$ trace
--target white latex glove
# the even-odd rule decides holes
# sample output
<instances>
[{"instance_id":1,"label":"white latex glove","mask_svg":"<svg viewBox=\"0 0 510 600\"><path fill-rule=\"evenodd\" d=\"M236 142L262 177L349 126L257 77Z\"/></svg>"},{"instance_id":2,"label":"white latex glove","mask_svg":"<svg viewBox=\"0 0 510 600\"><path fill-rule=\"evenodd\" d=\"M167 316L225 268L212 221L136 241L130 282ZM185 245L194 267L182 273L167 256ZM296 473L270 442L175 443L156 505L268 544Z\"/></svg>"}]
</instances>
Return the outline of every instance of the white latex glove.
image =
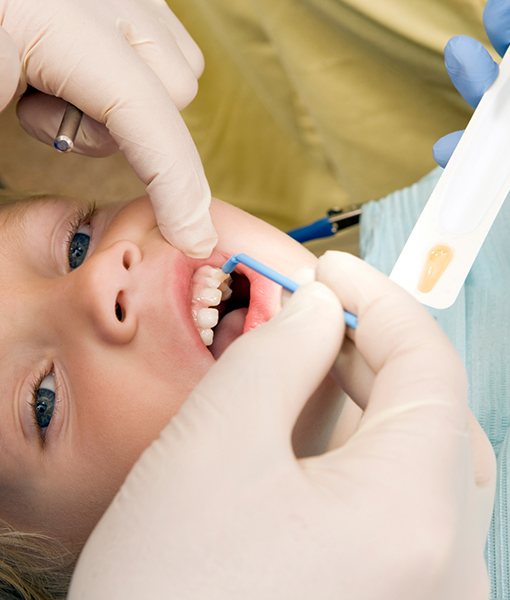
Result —
<instances>
[{"instance_id":1,"label":"white latex glove","mask_svg":"<svg viewBox=\"0 0 510 600\"><path fill-rule=\"evenodd\" d=\"M352 256L330 252L318 262L317 278L324 283L304 284L272 321L236 340L212 368L156 442L142 456L90 538L80 558L71 587L70 599L114 599L245 600L276 599L422 600L487 599L488 589L483 550L491 513L495 468L492 450L467 408L465 373L456 352L430 316L417 302L378 272ZM358 430L345 445L318 457L296 460L289 441L296 417L337 356L344 329L339 296L347 309L359 315L359 327L352 335L356 348L374 374L366 412Z\"/></svg>"},{"instance_id":2,"label":"white latex glove","mask_svg":"<svg viewBox=\"0 0 510 600\"><path fill-rule=\"evenodd\" d=\"M21 71L19 94L29 84L41 92L23 97L17 108L21 123L28 132L46 143L51 143L57 132L67 100L85 112L74 150L87 154L99 156L111 153L119 146L139 177L147 186L162 234L176 247L193 256L207 257L216 242L216 234L209 215L210 191L198 153L179 111L193 99L197 90L197 80L203 69L203 57L195 43L163 0L0 0L0 64L3 90L0 95L1 108L5 106L15 91L17 82L12 84L12 70ZM7 86L3 67L7 56L9 65Z\"/></svg>"}]
</instances>

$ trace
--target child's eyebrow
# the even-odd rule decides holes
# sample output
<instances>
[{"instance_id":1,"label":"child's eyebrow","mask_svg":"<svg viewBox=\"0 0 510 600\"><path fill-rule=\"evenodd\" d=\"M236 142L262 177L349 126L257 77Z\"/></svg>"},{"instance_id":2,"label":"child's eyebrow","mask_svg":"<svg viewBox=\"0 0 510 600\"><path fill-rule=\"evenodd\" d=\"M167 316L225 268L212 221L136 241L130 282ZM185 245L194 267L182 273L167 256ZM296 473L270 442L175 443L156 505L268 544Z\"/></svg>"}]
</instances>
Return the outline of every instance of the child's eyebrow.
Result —
<instances>
[{"instance_id":1,"label":"child's eyebrow","mask_svg":"<svg viewBox=\"0 0 510 600\"><path fill-rule=\"evenodd\" d=\"M5 249L5 245L19 244L21 242L23 235L27 211L24 203L20 202L9 206L0 206L0 243Z\"/></svg>"},{"instance_id":2,"label":"child's eyebrow","mask_svg":"<svg viewBox=\"0 0 510 600\"><path fill-rule=\"evenodd\" d=\"M0 240L5 240L7 237L7 242L20 242L24 231L27 217L32 210L62 201L57 196L46 194L24 198L5 204L0 204Z\"/></svg>"}]
</instances>

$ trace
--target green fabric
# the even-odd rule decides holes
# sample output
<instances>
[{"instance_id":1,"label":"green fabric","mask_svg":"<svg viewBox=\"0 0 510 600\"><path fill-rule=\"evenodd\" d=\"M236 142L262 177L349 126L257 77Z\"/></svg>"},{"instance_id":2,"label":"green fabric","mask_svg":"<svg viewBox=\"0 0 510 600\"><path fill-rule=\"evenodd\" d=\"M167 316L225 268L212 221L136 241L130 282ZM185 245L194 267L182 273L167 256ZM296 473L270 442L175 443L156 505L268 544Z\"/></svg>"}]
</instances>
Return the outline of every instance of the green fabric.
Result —
<instances>
[{"instance_id":1,"label":"green fabric","mask_svg":"<svg viewBox=\"0 0 510 600\"><path fill-rule=\"evenodd\" d=\"M200 83L198 98L183 112L202 156L213 193L283 228L298 226L323 215L327 208L365 202L415 181L433 168L431 146L440 135L464 127L470 113L449 82L443 64L443 46L452 34L467 33L485 40L481 20L484 0L170 0L170 5L205 53L206 69Z\"/></svg>"},{"instance_id":2,"label":"green fabric","mask_svg":"<svg viewBox=\"0 0 510 600\"><path fill-rule=\"evenodd\" d=\"M510 286L510 202L507 198L476 260L456 302L447 310L429 309L462 356L469 378L469 399L470 407L490 439L497 457L498 480L494 514L488 538L486 554L492 586L491 599L506 600L510 598L509 516L510 402L510 311L508 305ZM385 273L389 274L442 170L437 169L415 185L391 194L379 202L365 204L360 230L361 255L369 262Z\"/></svg>"}]
</instances>

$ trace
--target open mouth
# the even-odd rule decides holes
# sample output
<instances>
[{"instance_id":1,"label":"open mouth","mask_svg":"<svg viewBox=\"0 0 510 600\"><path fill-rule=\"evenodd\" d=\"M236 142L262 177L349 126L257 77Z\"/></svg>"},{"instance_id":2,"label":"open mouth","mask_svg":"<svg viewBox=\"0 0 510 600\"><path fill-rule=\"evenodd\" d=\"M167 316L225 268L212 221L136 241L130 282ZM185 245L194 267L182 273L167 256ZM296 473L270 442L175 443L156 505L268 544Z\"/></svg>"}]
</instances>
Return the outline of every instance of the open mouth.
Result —
<instances>
[{"instance_id":1,"label":"open mouth","mask_svg":"<svg viewBox=\"0 0 510 600\"><path fill-rule=\"evenodd\" d=\"M226 348L243 333L250 302L250 283L247 277L235 271L230 277L226 275L219 269L208 265L204 265L195 271L192 280L192 298L191 307L192 317L201 339L211 352L215 359L219 358Z\"/></svg>"}]
</instances>

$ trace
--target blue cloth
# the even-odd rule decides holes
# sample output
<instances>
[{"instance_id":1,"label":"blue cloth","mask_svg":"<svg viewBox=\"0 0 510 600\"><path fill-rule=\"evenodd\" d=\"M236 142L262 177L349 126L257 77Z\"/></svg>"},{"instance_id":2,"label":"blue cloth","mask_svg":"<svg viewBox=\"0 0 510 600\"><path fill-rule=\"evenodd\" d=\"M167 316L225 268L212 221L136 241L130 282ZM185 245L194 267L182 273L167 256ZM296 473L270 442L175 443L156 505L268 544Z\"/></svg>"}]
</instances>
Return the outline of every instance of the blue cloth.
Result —
<instances>
[{"instance_id":1,"label":"blue cloth","mask_svg":"<svg viewBox=\"0 0 510 600\"><path fill-rule=\"evenodd\" d=\"M491 580L491 600L509 600L510 595L509 517L510 403L510 202L507 198L484 244L456 302L447 310L429 309L463 358L469 376L469 404L490 439L497 457L498 479L494 512L486 548L486 557ZM361 221L360 240L361 254L366 261L388 275L442 171L438 168L413 186L393 193L381 200L364 205Z\"/></svg>"}]
</instances>

